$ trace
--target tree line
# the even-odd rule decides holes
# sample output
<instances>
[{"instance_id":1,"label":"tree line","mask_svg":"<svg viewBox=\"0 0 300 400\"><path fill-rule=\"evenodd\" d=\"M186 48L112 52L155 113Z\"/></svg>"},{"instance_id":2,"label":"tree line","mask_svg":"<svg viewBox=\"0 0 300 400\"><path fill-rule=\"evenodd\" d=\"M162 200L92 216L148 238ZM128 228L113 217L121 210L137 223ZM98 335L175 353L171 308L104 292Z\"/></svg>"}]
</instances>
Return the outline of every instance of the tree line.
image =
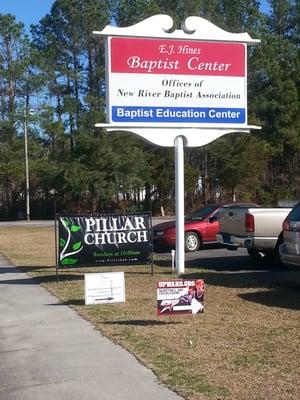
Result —
<instances>
[{"instance_id":1,"label":"tree line","mask_svg":"<svg viewBox=\"0 0 300 400\"><path fill-rule=\"evenodd\" d=\"M261 11L260 2L255 0L187 0L183 1L151 0L56 0L49 13L36 25L31 26L30 35L26 34L23 23L10 14L0 14L0 219L23 218L25 208L24 123L28 129L28 146L31 216L36 219L53 216L55 206L57 211L102 212L150 210L156 214L162 205L167 212L174 212L174 150L151 145L131 134L108 134L93 125L98 122L105 122L105 74L103 42L91 34L95 30L101 30L107 25L128 26L156 14L168 14L173 18L176 30L189 15L201 16L229 32L248 32L252 37L261 39L261 44L248 48L248 124L262 126L261 131L253 131L249 134L229 134L203 147L185 149L185 193L187 210L212 202L239 200L256 202L263 205L276 205L279 200L300 198L300 182L299 43L299 0L270 0L268 14Z\"/></svg>"}]
</instances>

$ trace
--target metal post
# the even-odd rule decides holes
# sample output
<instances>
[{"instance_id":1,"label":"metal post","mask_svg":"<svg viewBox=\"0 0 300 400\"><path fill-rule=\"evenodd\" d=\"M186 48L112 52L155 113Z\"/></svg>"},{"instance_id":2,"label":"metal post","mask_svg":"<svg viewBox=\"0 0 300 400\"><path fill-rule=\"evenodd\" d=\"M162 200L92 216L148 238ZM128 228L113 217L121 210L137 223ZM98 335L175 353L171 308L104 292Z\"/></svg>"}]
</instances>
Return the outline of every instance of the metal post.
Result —
<instances>
[{"instance_id":1,"label":"metal post","mask_svg":"<svg viewBox=\"0 0 300 400\"><path fill-rule=\"evenodd\" d=\"M58 265L58 248L59 250L58 239L57 229L58 230L57 216L55 212L55 259L56 277L57 283L59 282Z\"/></svg>"},{"instance_id":2,"label":"metal post","mask_svg":"<svg viewBox=\"0 0 300 400\"><path fill-rule=\"evenodd\" d=\"M185 272L185 243L184 220L184 140L182 136L175 137L175 192L176 214L176 251L175 256L176 272L178 276Z\"/></svg>"},{"instance_id":3,"label":"metal post","mask_svg":"<svg viewBox=\"0 0 300 400\"><path fill-rule=\"evenodd\" d=\"M30 203L29 182L29 176L28 155L28 151L27 124L27 108L26 106L24 113L24 137L25 157L25 187L26 207L26 220L30 222Z\"/></svg>"},{"instance_id":4,"label":"metal post","mask_svg":"<svg viewBox=\"0 0 300 400\"><path fill-rule=\"evenodd\" d=\"M175 270L175 249L172 249L171 251L172 267L172 274L174 274Z\"/></svg>"}]
</instances>

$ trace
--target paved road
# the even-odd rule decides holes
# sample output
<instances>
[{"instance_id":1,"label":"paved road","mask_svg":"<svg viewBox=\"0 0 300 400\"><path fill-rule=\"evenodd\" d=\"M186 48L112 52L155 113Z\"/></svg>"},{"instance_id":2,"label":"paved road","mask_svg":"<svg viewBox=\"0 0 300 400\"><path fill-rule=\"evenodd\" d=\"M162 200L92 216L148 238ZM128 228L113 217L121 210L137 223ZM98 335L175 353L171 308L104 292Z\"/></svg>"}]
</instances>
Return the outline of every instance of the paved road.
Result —
<instances>
[{"instance_id":1,"label":"paved road","mask_svg":"<svg viewBox=\"0 0 300 400\"><path fill-rule=\"evenodd\" d=\"M237 268L245 266L247 268L251 267L255 269L255 264L249 257L246 249L241 248L235 251L231 251L221 247L217 245L211 245L205 247L197 252L185 253L185 260L187 266L203 266L215 268L222 266L226 269L233 260L237 267ZM156 253L159 258L163 260L171 260L171 251L160 251Z\"/></svg>"},{"instance_id":2,"label":"paved road","mask_svg":"<svg viewBox=\"0 0 300 400\"><path fill-rule=\"evenodd\" d=\"M16 221L0 221L0 227L11 226L22 226L26 227L33 226L54 226L54 221L52 220L39 220L29 221L20 220Z\"/></svg>"},{"instance_id":3,"label":"paved road","mask_svg":"<svg viewBox=\"0 0 300 400\"><path fill-rule=\"evenodd\" d=\"M51 226L49 227L54 226L54 220L35 220L27 221L21 220L17 220L15 221L0 221L0 227L9 226L20 226L24 227L35 226L46 226L44 227ZM153 225L155 225L161 222L164 222L175 218L161 217L153 217L152 220Z\"/></svg>"}]
</instances>

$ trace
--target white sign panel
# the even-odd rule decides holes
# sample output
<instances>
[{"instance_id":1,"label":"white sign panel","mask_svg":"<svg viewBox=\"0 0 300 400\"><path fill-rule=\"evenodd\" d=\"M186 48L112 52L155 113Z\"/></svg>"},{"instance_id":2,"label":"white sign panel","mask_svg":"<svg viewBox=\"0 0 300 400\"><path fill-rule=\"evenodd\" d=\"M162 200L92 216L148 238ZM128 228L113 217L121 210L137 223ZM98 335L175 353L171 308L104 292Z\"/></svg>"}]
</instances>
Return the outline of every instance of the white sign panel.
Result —
<instances>
[{"instance_id":1,"label":"white sign panel","mask_svg":"<svg viewBox=\"0 0 300 400\"><path fill-rule=\"evenodd\" d=\"M125 283L124 272L111 272L109 273L89 273L84 275L85 285L85 304L88 305L97 304L112 303L125 302Z\"/></svg>"},{"instance_id":2,"label":"white sign panel","mask_svg":"<svg viewBox=\"0 0 300 400\"><path fill-rule=\"evenodd\" d=\"M190 126L223 127L247 127L246 50L246 43L232 43L149 38L111 37L108 40L108 81L109 85L108 110L108 122L113 125L132 126L165 126L177 124L186 127Z\"/></svg>"}]
</instances>

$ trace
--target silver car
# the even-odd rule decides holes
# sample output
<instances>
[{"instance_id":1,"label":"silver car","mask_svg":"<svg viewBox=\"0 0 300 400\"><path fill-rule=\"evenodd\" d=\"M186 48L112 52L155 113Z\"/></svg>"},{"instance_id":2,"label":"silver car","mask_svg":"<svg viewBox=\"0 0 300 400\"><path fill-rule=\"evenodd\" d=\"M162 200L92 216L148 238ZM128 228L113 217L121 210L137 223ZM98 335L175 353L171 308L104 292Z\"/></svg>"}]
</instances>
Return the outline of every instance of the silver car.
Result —
<instances>
[{"instance_id":1,"label":"silver car","mask_svg":"<svg viewBox=\"0 0 300 400\"><path fill-rule=\"evenodd\" d=\"M284 240L283 244L279 248L279 252L282 263L295 266L300 267L300 202L298 202L290 212L284 221L282 226L283 230L283 236Z\"/></svg>"}]
</instances>

